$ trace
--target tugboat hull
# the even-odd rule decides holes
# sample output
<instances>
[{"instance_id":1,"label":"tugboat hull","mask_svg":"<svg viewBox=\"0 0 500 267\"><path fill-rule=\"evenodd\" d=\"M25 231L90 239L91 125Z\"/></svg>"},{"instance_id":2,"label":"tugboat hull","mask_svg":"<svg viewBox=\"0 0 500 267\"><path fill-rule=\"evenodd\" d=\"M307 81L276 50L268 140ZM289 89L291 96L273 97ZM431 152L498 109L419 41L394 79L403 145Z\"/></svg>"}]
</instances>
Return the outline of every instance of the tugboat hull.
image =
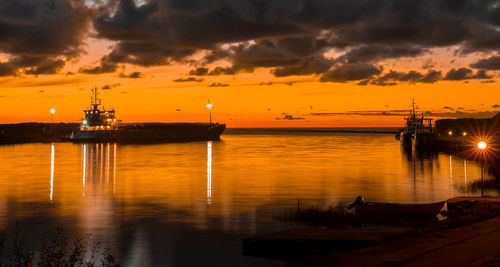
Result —
<instances>
[{"instance_id":1,"label":"tugboat hull","mask_svg":"<svg viewBox=\"0 0 500 267\"><path fill-rule=\"evenodd\" d=\"M127 125L114 130L77 130L72 133L70 139L73 142L107 142L130 143L159 142L178 142L201 141L213 141L220 140L220 136L226 128L226 124L188 123L168 123L156 124L152 123L148 124L143 124Z\"/></svg>"}]
</instances>

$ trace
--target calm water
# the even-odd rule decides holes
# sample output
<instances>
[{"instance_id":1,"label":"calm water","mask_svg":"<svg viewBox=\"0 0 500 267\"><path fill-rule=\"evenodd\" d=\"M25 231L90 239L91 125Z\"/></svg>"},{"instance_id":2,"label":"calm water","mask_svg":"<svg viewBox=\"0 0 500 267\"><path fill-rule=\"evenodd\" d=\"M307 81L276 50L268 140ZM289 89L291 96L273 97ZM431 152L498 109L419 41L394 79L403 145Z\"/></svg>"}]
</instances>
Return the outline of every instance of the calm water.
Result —
<instances>
[{"instance_id":1,"label":"calm water","mask_svg":"<svg viewBox=\"0 0 500 267\"><path fill-rule=\"evenodd\" d=\"M112 249L123 266L236 265L263 265L270 261L241 255L241 238L288 228L293 226L278 222L272 217L287 209L295 207L298 199L305 205L332 205L342 200L351 200L361 194L368 200L412 203L439 201L458 195L477 195L481 193L470 189L470 182L480 180L480 164L445 154L419 155L404 152L392 135L346 134L281 133L277 134L252 134L224 135L221 142L202 142L173 144L139 145L95 144L88 145L64 143L46 144L28 144L0 147L0 231L12 234L16 219L20 219L27 243L37 243L40 233L54 230L57 225L64 224L68 237L81 237L88 233ZM486 192L496 196L498 192Z\"/></svg>"}]
</instances>

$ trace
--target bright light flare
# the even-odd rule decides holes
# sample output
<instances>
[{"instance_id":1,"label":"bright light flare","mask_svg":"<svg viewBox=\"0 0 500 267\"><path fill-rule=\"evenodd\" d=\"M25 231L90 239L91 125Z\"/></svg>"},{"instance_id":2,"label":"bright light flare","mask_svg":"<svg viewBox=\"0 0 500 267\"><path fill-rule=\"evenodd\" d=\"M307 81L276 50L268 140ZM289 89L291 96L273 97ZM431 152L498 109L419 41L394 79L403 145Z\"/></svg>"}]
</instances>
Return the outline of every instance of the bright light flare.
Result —
<instances>
[{"instance_id":1,"label":"bright light flare","mask_svg":"<svg viewBox=\"0 0 500 267\"><path fill-rule=\"evenodd\" d=\"M50 111L51 114L55 114L56 110L53 108L51 108Z\"/></svg>"},{"instance_id":2,"label":"bright light flare","mask_svg":"<svg viewBox=\"0 0 500 267\"><path fill-rule=\"evenodd\" d=\"M454 132L450 131L447 133L451 136L453 133Z\"/></svg>"},{"instance_id":3,"label":"bright light flare","mask_svg":"<svg viewBox=\"0 0 500 267\"><path fill-rule=\"evenodd\" d=\"M467 132L463 132L463 136L466 136L467 134Z\"/></svg>"},{"instance_id":4,"label":"bright light flare","mask_svg":"<svg viewBox=\"0 0 500 267\"><path fill-rule=\"evenodd\" d=\"M211 105L210 103L205 106L209 109L213 108L212 107L212 103Z\"/></svg>"},{"instance_id":5,"label":"bright light flare","mask_svg":"<svg viewBox=\"0 0 500 267\"><path fill-rule=\"evenodd\" d=\"M482 150L486 149L487 145L484 141L480 141L477 146L478 148Z\"/></svg>"}]
</instances>

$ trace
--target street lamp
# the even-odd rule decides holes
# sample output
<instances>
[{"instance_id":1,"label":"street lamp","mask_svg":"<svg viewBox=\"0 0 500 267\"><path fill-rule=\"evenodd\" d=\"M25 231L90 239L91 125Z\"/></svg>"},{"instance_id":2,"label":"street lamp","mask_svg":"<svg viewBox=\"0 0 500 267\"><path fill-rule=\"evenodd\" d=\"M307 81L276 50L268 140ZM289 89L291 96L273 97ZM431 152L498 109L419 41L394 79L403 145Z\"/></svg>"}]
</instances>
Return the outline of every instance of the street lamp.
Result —
<instances>
[{"instance_id":1,"label":"street lamp","mask_svg":"<svg viewBox=\"0 0 500 267\"><path fill-rule=\"evenodd\" d=\"M51 108L50 111L52 118L52 128L53 140L55 140L55 130L54 119L54 115L56 111L54 108Z\"/></svg>"},{"instance_id":2,"label":"street lamp","mask_svg":"<svg viewBox=\"0 0 500 267\"><path fill-rule=\"evenodd\" d=\"M211 109L213 107L211 103L210 104L210 100L208 100L208 104L205 106L208 108L209 112L210 124L212 124L212 120Z\"/></svg>"},{"instance_id":3,"label":"street lamp","mask_svg":"<svg viewBox=\"0 0 500 267\"><path fill-rule=\"evenodd\" d=\"M480 141L477 146L478 146L478 148L484 151L486 149L487 145L484 141Z\"/></svg>"}]
</instances>

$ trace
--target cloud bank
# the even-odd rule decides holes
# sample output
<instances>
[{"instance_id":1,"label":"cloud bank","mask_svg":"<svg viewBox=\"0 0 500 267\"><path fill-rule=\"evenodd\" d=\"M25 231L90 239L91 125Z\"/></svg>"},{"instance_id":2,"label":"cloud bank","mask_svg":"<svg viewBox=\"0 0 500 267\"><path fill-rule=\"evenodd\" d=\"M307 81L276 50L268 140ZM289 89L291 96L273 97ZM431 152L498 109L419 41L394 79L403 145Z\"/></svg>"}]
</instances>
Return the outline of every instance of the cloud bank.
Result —
<instances>
[{"instance_id":1,"label":"cloud bank","mask_svg":"<svg viewBox=\"0 0 500 267\"><path fill-rule=\"evenodd\" d=\"M97 65L80 67L79 72L89 74L114 73L122 63L148 67L178 63L188 63L196 65L188 74L194 76L217 75L231 75L243 72L252 72L257 68L268 68L275 77L298 75L316 75L321 82L343 82L356 81L361 85L370 84L384 86L402 83L431 83L442 80L490 79L489 71L500 70L500 56L497 51L500 46L500 5L498 0L349 0L173 0L111 0L107 1L63 0L2 0L0 6L0 51L8 55L10 59L0 63L0 75L15 75L19 73L38 75L58 73L70 59L81 56L85 38L91 29L94 37L115 42L110 52L101 58ZM425 64L426 73L414 70L409 72L385 71L381 66L384 60L419 56L441 47L454 47L462 55L478 52L493 54L470 65L473 70L466 68L444 70L445 74L433 69L434 64ZM201 60L193 61L192 55L202 54ZM227 65L218 65L222 60Z\"/></svg>"}]
</instances>

